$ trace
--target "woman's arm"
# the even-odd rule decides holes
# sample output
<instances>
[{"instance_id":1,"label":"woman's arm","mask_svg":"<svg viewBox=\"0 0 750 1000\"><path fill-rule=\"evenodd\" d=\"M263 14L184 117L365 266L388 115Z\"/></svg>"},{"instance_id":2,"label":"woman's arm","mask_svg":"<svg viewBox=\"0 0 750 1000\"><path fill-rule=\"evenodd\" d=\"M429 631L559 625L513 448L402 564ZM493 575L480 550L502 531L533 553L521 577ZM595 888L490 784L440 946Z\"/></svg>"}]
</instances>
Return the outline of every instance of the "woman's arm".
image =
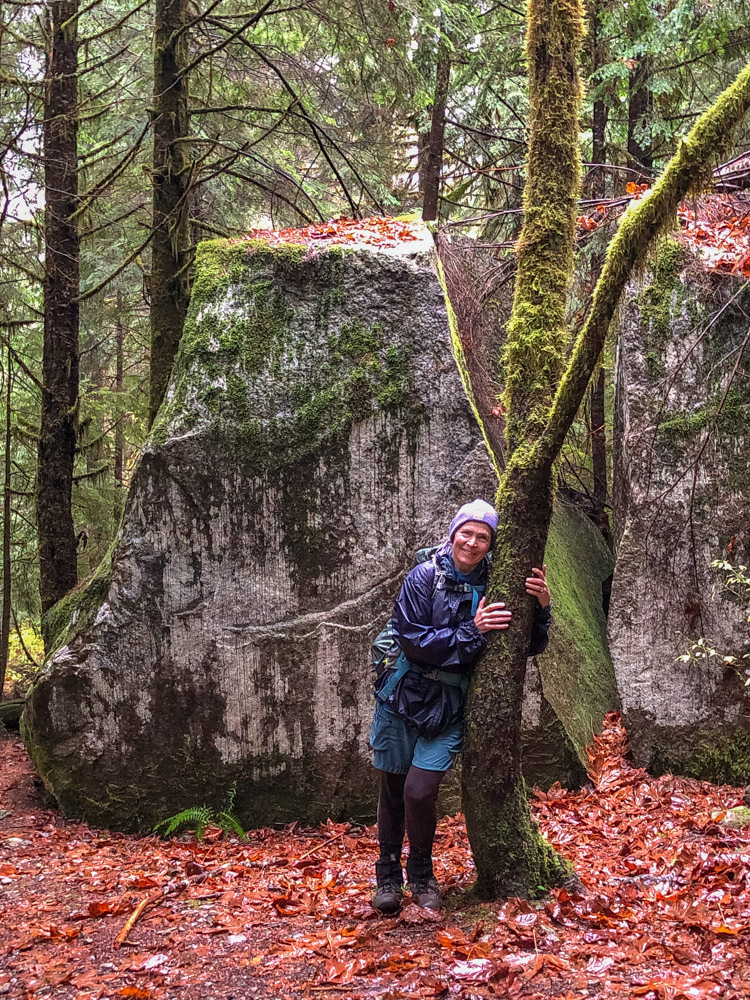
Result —
<instances>
[{"instance_id":1,"label":"woman's arm","mask_svg":"<svg viewBox=\"0 0 750 1000\"><path fill-rule=\"evenodd\" d=\"M485 639L472 618L453 629L447 624L443 627L433 625L434 564L426 563L417 567L408 574L397 599L393 616L395 636L407 659L424 666L442 668L459 673L471 667L487 644Z\"/></svg>"}]
</instances>

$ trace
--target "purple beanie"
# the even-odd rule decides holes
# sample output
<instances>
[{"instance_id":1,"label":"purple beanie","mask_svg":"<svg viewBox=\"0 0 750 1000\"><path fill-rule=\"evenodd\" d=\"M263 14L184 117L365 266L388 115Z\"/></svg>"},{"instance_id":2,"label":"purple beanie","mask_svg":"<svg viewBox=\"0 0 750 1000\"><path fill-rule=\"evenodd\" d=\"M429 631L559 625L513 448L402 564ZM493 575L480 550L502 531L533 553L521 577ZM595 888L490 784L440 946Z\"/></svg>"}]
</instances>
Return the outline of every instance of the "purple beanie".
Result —
<instances>
[{"instance_id":1,"label":"purple beanie","mask_svg":"<svg viewBox=\"0 0 750 1000\"><path fill-rule=\"evenodd\" d=\"M469 503L463 505L458 511L451 522L449 530L449 537L452 542L457 530L464 524L470 521L474 521L484 523L490 527L493 541L497 530L498 522L498 517L494 509L487 503L479 498Z\"/></svg>"}]
</instances>

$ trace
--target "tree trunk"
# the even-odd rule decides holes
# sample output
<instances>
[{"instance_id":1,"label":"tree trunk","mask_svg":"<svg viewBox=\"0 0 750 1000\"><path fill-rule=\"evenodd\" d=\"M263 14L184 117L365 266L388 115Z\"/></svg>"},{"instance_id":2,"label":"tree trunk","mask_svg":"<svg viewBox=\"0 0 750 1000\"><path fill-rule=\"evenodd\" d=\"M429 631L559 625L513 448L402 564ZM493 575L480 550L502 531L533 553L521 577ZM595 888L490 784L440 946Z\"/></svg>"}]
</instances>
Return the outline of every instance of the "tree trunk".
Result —
<instances>
[{"instance_id":1,"label":"tree trunk","mask_svg":"<svg viewBox=\"0 0 750 1000\"><path fill-rule=\"evenodd\" d=\"M121 402L124 385L124 326L121 318L122 312L122 297L118 293L118 317L115 330L116 367L114 388L117 395L118 404L116 414L113 467L117 497L116 502L118 512L121 504L120 497L123 486L124 440L123 427L123 418L124 414Z\"/></svg>"},{"instance_id":2,"label":"tree trunk","mask_svg":"<svg viewBox=\"0 0 750 1000\"><path fill-rule=\"evenodd\" d=\"M444 35L440 38L437 56L435 89L432 107L431 124L429 135L429 145L426 152L424 170L424 196L422 217L426 221L435 221L438 217L438 209L443 153L446 110L451 68L451 53L448 41Z\"/></svg>"},{"instance_id":3,"label":"tree trunk","mask_svg":"<svg viewBox=\"0 0 750 1000\"><path fill-rule=\"evenodd\" d=\"M606 48L599 22L601 7L599 0L593 0L589 9L588 40L593 77L606 62ZM606 161L606 128L608 120L608 108L602 99L594 101L592 120L592 163L604 165ZM591 167L587 178L590 197L596 199L604 199L606 195L606 172L603 166L599 167Z\"/></svg>"},{"instance_id":4,"label":"tree trunk","mask_svg":"<svg viewBox=\"0 0 750 1000\"><path fill-rule=\"evenodd\" d=\"M613 542L606 505L608 492L606 452L605 405L605 378L603 370L600 366L598 378L591 386L589 400L589 432L592 450L592 466L594 518L607 543L611 547ZM603 165L606 163L606 128L609 112L603 101L594 101L592 121L592 162L602 166L592 168L589 178L590 197L603 201L606 196L606 173ZM591 49L592 72L596 73L606 60L606 55L599 25L600 3L596 2L591 5L589 21L589 42ZM604 253L592 254L591 265L591 288L595 286L600 276L604 261Z\"/></svg>"},{"instance_id":5,"label":"tree trunk","mask_svg":"<svg viewBox=\"0 0 750 1000\"><path fill-rule=\"evenodd\" d=\"M591 385L589 399L589 424L592 453L593 494L595 521L610 548L614 544L607 514L608 484L606 449L605 404L605 376L603 368L600 366L597 379Z\"/></svg>"},{"instance_id":6,"label":"tree trunk","mask_svg":"<svg viewBox=\"0 0 750 1000\"><path fill-rule=\"evenodd\" d=\"M10 342L7 350L5 436L3 503L2 563L3 571L2 596L2 615L0 619L0 700L3 691L8 661L11 615L11 444L12 361Z\"/></svg>"},{"instance_id":7,"label":"tree trunk","mask_svg":"<svg viewBox=\"0 0 750 1000\"><path fill-rule=\"evenodd\" d=\"M41 606L43 614L77 583L76 543L71 503L72 481L76 442L79 374L79 235L76 221L72 217L78 202L77 153L77 0L51 0L48 7L49 47L46 78L43 135L45 187L45 251L43 381L41 425L38 453L37 516L39 541Z\"/></svg>"},{"instance_id":8,"label":"tree trunk","mask_svg":"<svg viewBox=\"0 0 750 1000\"><path fill-rule=\"evenodd\" d=\"M627 146L631 167L640 173L633 178L637 182L651 182L652 170L653 161L650 136L650 125L653 103L653 96L649 85L652 68L652 57L644 56L638 61L629 78L628 128Z\"/></svg>"},{"instance_id":9,"label":"tree trunk","mask_svg":"<svg viewBox=\"0 0 750 1000\"><path fill-rule=\"evenodd\" d=\"M542 431L564 363L567 335L565 327L566 296L571 280L580 177L578 123L581 95L576 62L583 35L582 11L576 0L529 0L527 50L531 105L531 128L523 226L517 250L518 268L505 357L508 462L495 499L499 522L487 601L504 601L514 613L512 629L493 639L488 652L477 666L467 702L467 725L462 774L467 829L477 869L477 893L484 897L537 894L570 878L570 868L540 836L531 818L520 766L521 706L534 603L525 593L524 581L533 566L541 566L552 510L552 461L538 463L533 447Z\"/></svg>"},{"instance_id":10,"label":"tree trunk","mask_svg":"<svg viewBox=\"0 0 750 1000\"><path fill-rule=\"evenodd\" d=\"M490 649L476 669L467 707L467 723L462 766L463 794L467 828L477 871L476 892L485 899L500 896L536 896L572 877L570 867L541 836L531 817L521 767L521 712L526 665L533 615L533 601L525 594L524 581L532 566L541 566L552 509L553 486L550 467L532 469L518 464L504 475L496 499L499 521L488 600L502 599L513 611L513 627L492 640Z\"/></svg>"},{"instance_id":11,"label":"tree trunk","mask_svg":"<svg viewBox=\"0 0 750 1000\"><path fill-rule=\"evenodd\" d=\"M189 145L188 78L185 72L189 59L187 22L188 18L188 0L157 0L154 31L154 74L153 227L150 296L151 355L150 374L149 424L153 422L164 396L181 336L189 300L189 196L191 161Z\"/></svg>"}]
</instances>

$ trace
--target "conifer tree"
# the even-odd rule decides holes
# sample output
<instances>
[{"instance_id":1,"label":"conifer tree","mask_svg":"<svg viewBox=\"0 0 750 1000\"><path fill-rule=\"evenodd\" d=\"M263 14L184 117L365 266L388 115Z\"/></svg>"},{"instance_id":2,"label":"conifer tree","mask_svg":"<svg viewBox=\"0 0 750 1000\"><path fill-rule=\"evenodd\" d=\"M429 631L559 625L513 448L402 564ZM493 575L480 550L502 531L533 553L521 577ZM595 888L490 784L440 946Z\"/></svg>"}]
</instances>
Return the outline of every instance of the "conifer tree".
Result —
<instances>
[{"instance_id":1,"label":"conifer tree","mask_svg":"<svg viewBox=\"0 0 750 1000\"><path fill-rule=\"evenodd\" d=\"M41 605L43 614L77 583L77 550L71 502L78 416L79 369L79 286L80 242L76 212L78 205L78 163L77 159L78 107L78 0L52 0L48 6L48 43L43 130L45 206L44 321L43 383L41 425L38 449L37 518L39 540Z\"/></svg>"}]
</instances>

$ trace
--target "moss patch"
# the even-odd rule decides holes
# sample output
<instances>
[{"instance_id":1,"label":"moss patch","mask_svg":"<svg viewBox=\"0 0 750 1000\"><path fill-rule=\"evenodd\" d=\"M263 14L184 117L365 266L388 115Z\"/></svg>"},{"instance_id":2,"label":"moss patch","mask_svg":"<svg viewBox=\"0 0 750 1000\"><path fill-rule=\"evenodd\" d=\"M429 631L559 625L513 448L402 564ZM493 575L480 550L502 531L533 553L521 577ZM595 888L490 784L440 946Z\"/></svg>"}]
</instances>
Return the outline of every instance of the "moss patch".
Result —
<instances>
[{"instance_id":1,"label":"moss patch","mask_svg":"<svg viewBox=\"0 0 750 1000\"><path fill-rule=\"evenodd\" d=\"M750 729L727 727L723 730L658 731L647 769L655 774L676 773L720 784L743 786L750 784Z\"/></svg>"},{"instance_id":2,"label":"moss patch","mask_svg":"<svg viewBox=\"0 0 750 1000\"><path fill-rule=\"evenodd\" d=\"M80 584L54 605L42 618L41 628L47 655L66 644L72 636L87 631L93 623L97 612L106 599L109 587L113 551L116 543L113 542L100 564L89 579Z\"/></svg>"},{"instance_id":3,"label":"moss patch","mask_svg":"<svg viewBox=\"0 0 750 1000\"><path fill-rule=\"evenodd\" d=\"M300 246L270 246L258 240L240 242L217 240L200 244L196 259L196 280L170 397L160 413L151 438L154 446L208 423L212 437L249 473L259 475L281 466L293 465L343 443L353 424L371 414L400 410L408 404L410 350L405 338L385 334L383 321L364 323L351 314L344 251L337 247L312 255Z\"/></svg>"},{"instance_id":4,"label":"moss patch","mask_svg":"<svg viewBox=\"0 0 750 1000\"><path fill-rule=\"evenodd\" d=\"M599 729L604 713L620 706L613 667L606 641L606 622L602 607L602 582L612 573L612 556L601 534L589 520L576 509L558 502L551 523L546 552L551 592L553 596L553 622L548 650L538 659L544 694L564 727L581 761L585 762L585 748Z\"/></svg>"},{"instance_id":5,"label":"moss patch","mask_svg":"<svg viewBox=\"0 0 750 1000\"><path fill-rule=\"evenodd\" d=\"M644 338L647 349L646 361L649 374L656 378L664 377L664 364L659 353L670 339L673 310L673 300L680 285L679 278L680 270L686 259L686 252L683 246L672 237L668 235L659 239L652 254L653 277L650 283L641 293L639 298L642 320L648 327L648 335Z\"/></svg>"}]
</instances>

